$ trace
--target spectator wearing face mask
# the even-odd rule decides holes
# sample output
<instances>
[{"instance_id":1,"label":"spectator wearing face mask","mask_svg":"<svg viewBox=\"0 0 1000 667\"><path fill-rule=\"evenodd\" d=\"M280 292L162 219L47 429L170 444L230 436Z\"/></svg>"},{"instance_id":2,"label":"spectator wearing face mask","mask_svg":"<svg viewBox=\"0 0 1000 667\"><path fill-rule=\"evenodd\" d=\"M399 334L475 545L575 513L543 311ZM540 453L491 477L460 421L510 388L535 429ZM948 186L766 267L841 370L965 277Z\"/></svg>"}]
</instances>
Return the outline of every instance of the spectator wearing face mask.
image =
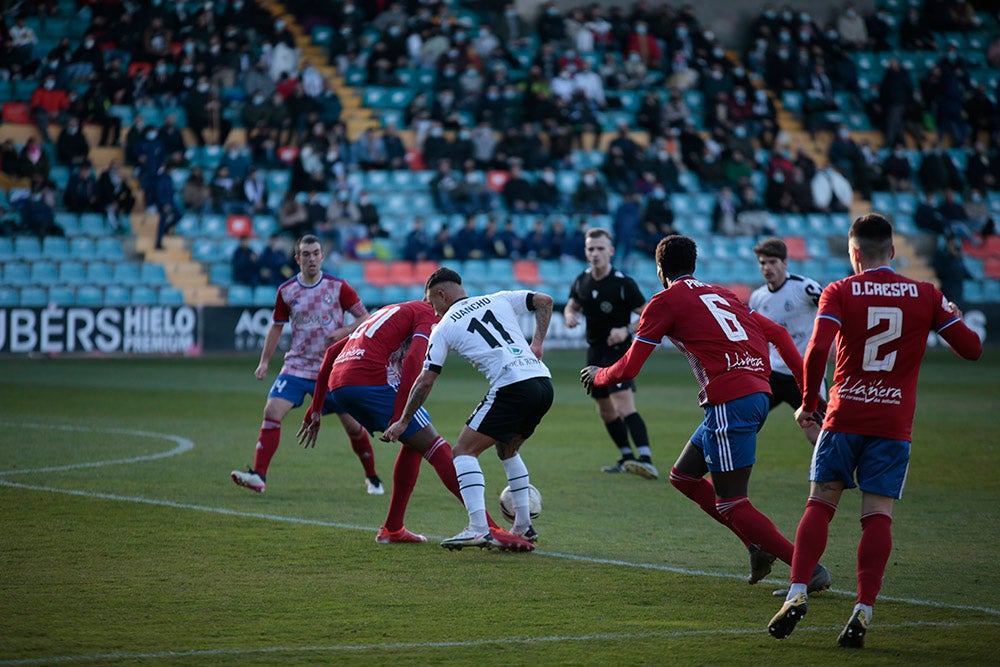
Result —
<instances>
[{"instance_id":1,"label":"spectator wearing face mask","mask_svg":"<svg viewBox=\"0 0 1000 667\"><path fill-rule=\"evenodd\" d=\"M660 68L663 55L662 50L654 37L649 34L647 24L643 20L636 23L633 31L629 36L626 43L626 54L637 53L646 67L656 70Z\"/></svg>"},{"instance_id":2,"label":"spectator wearing face mask","mask_svg":"<svg viewBox=\"0 0 1000 667\"><path fill-rule=\"evenodd\" d=\"M82 133L79 118L70 117L56 142L56 158L60 164L77 167L87 162L90 147L86 138Z\"/></svg>"},{"instance_id":3,"label":"spectator wearing face mask","mask_svg":"<svg viewBox=\"0 0 1000 667\"><path fill-rule=\"evenodd\" d=\"M583 174L577 187L572 196L572 204L574 212L586 214L608 214L608 198L607 191L598 179L596 171L592 169L586 169Z\"/></svg>"},{"instance_id":4,"label":"spectator wearing face mask","mask_svg":"<svg viewBox=\"0 0 1000 667\"><path fill-rule=\"evenodd\" d=\"M188 94L185 104L185 109L189 127L195 136L199 146L205 146L208 142L205 134L206 130L213 131L214 144L223 144L231 128L231 122L222 116L221 102L212 90L207 77L201 75L194 90Z\"/></svg>"},{"instance_id":5,"label":"spectator wearing face mask","mask_svg":"<svg viewBox=\"0 0 1000 667\"><path fill-rule=\"evenodd\" d=\"M48 131L49 122L64 123L66 114L70 104L66 91L56 86L56 80L54 76L47 76L41 85L32 93L29 103L43 142L52 143Z\"/></svg>"}]
</instances>

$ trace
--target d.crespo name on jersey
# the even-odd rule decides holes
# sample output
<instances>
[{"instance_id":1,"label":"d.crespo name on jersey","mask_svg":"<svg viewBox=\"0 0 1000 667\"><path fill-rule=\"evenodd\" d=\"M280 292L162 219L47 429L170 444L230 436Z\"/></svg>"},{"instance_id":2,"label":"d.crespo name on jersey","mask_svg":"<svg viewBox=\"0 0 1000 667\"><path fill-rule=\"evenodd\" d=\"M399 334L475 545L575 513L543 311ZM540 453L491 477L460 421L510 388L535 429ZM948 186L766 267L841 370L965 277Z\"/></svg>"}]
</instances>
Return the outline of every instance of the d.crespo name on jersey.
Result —
<instances>
[{"instance_id":1,"label":"d.crespo name on jersey","mask_svg":"<svg viewBox=\"0 0 1000 667\"><path fill-rule=\"evenodd\" d=\"M863 281L851 282L851 292L853 296L877 296L900 297L919 297L919 292L916 284L901 282L886 283Z\"/></svg>"}]
</instances>

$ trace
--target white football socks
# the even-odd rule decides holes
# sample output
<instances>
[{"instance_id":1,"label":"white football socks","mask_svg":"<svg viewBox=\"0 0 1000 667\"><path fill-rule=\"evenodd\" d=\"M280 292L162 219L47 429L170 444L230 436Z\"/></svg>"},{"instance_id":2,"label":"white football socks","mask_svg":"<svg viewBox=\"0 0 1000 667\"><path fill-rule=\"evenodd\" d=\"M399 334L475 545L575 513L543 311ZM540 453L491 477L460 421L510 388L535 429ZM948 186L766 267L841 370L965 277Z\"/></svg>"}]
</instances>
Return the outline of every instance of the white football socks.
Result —
<instances>
[{"instance_id":1,"label":"white football socks","mask_svg":"<svg viewBox=\"0 0 1000 667\"><path fill-rule=\"evenodd\" d=\"M529 493L528 486L530 481L528 471L519 454L515 453L513 457L502 461L505 469L515 510L515 521L511 531L516 534L521 534L531 525Z\"/></svg>"},{"instance_id":2,"label":"white football socks","mask_svg":"<svg viewBox=\"0 0 1000 667\"><path fill-rule=\"evenodd\" d=\"M469 455L461 455L453 458L461 495L469 516L469 527L478 532L485 532L489 529L486 520L485 497L485 480L478 459Z\"/></svg>"}]
</instances>

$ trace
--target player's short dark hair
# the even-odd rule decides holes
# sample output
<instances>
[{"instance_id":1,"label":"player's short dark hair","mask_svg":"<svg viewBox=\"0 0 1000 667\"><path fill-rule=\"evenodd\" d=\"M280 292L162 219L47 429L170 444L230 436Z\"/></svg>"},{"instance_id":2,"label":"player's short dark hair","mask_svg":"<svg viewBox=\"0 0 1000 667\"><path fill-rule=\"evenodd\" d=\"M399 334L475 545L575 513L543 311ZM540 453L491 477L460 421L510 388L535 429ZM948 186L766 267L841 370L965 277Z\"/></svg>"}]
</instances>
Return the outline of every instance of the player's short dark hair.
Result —
<instances>
[{"instance_id":1,"label":"player's short dark hair","mask_svg":"<svg viewBox=\"0 0 1000 667\"><path fill-rule=\"evenodd\" d=\"M754 255L777 258L783 260L787 260L787 247L784 241L779 238L772 237L759 242L753 249Z\"/></svg>"},{"instance_id":2,"label":"player's short dark hair","mask_svg":"<svg viewBox=\"0 0 1000 667\"><path fill-rule=\"evenodd\" d=\"M695 271L697 256L697 247L695 241L689 237L681 235L670 235L660 240L657 246L655 255L657 264L664 278L671 280L683 275L691 274Z\"/></svg>"},{"instance_id":3,"label":"player's short dark hair","mask_svg":"<svg viewBox=\"0 0 1000 667\"><path fill-rule=\"evenodd\" d=\"M461 285L462 281L460 274L453 270L445 267L441 267L432 273L425 283L425 292L431 289L438 284L446 282L452 282Z\"/></svg>"},{"instance_id":4,"label":"player's short dark hair","mask_svg":"<svg viewBox=\"0 0 1000 667\"><path fill-rule=\"evenodd\" d=\"M881 258L889 254L892 246L893 232L892 224L884 215L877 213L871 213L856 218L850 227L849 236L854 242L863 256L876 259Z\"/></svg>"},{"instance_id":5,"label":"player's short dark hair","mask_svg":"<svg viewBox=\"0 0 1000 667\"><path fill-rule=\"evenodd\" d=\"M599 227L595 227L587 230L585 234L585 239L600 238L607 238L609 242L613 243L613 237L609 231Z\"/></svg>"},{"instance_id":6,"label":"player's short dark hair","mask_svg":"<svg viewBox=\"0 0 1000 667\"><path fill-rule=\"evenodd\" d=\"M302 246L312 244L318 244L322 245L320 239L316 236L312 234L306 234L298 239L295 245L295 254L298 254Z\"/></svg>"}]
</instances>

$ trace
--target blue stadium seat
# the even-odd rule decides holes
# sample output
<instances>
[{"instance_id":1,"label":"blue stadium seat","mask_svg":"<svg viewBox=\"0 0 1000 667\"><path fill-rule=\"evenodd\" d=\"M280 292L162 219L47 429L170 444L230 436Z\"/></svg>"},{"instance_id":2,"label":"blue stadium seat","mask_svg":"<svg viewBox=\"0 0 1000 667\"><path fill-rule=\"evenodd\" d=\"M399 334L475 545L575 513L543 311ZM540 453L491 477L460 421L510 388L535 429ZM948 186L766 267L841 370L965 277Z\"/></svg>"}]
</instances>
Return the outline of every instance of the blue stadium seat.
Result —
<instances>
[{"instance_id":1,"label":"blue stadium seat","mask_svg":"<svg viewBox=\"0 0 1000 667\"><path fill-rule=\"evenodd\" d=\"M252 220L254 232L259 238L267 238L278 231L278 221L274 216L265 214L259 214L253 216Z\"/></svg>"},{"instance_id":2,"label":"blue stadium seat","mask_svg":"<svg viewBox=\"0 0 1000 667\"><path fill-rule=\"evenodd\" d=\"M323 25L317 25L312 27L311 36L312 43L318 46L326 46L330 44L333 34L333 29L331 26Z\"/></svg>"},{"instance_id":3,"label":"blue stadium seat","mask_svg":"<svg viewBox=\"0 0 1000 667\"><path fill-rule=\"evenodd\" d=\"M186 213L181 216L173 230L179 235L187 237L196 236L200 233L200 221L198 215L191 213Z\"/></svg>"},{"instance_id":4,"label":"blue stadium seat","mask_svg":"<svg viewBox=\"0 0 1000 667\"><path fill-rule=\"evenodd\" d=\"M14 244L12 238L8 237L0 237L0 262L16 259L17 258L14 251Z\"/></svg>"},{"instance_id":5,"label":"blue stadium seat","mask_svg":"<svg viewBox=\"0 0 1000 667\"><path fill-rule=\"evenodd\" d=\"M19 259L28 260L38 259L42 257L42 248L41 243L37 237L15 237L14 242L14 253Z\"/></svg>"},{"instance_id":6,"label":"blue stadium seat","mask_svg":"<svg viewBox=\"0 0 1000 667\"><path fill-rule=\"evenodd\" d=\"M5 308L20 306L20 290L10 286L4 285L0 285L0 307Z\"/></svg>"},{"instance_id":7,"label":"blue stadium seat","mask_svg":"<svg viewBox=\"0 0 1000 667\"><path fill-rule=\"evenodd\" d=\"M185 304L183 291L173 286L164 286L159 289L158 296L158 301L159 305L172 306L182 306Z\"/></svg>"},{"instance_id":8,"label":"blue stadium seat","mask_svg":"<svg viewBox=\"0 0 1000 667\"><path fill-rule=\"evenodd\" d=\"M157 289L146 285L138 285L132 288L130 303L135 306L153 306L157 304Z\"/></svg>"},{"instance_id":9,"label":"blue stadium seat","mask_svg":"<svg viewBox=\"0 0 1000 667\"><path fill-rule=\"evenodd\" d=\"M58 306L71 306L76 304L75 290L73 287L61 286L51 286L48 291L48 300L50 304L54 304Z\"/></svg>"},{"instance_id":10,"label":"blue stadium seat","mask_svg":"<svg viewBox=\"0 0 1000 667\"><path fill-rule=\"evenodd\" d=\"M232 306L250 306L254 305L254 299L253 288L245 285L231 285L228 290L228 303Z\"/></svg>"},{"instance_id":11,"label":"blue stadium seat","mask_svg":"<svg viewBox=\"0 0 1000 667\"><path fill-rule=\"evenodd\" d=\"M59 264L58 271L58 282L65 285L83 285L86 281L86 269L84 263L77 261L64 261Z\"/></svg>"},{"instance_id":12,"label":"blue stadium seat","mask_svg":"<svg viewBox=\"0 0 1000 667\"><path fill-rule=\"evenodd\" d=\"M111 264L101 261L91 262L86 265L86 273L85 278L86 282L96 285L109 285L114 283L114 272Z\"/></svg>"},{"instance_id":13,"label":"blue stadium seat","mask_svg":"<svg viewBox=\"0 0 1000 667\"><path fill-rule=\"evenodd\" d=\"M76 305L81 306L100 306L105 304L104 288L93 285L82 285L76 289Z\"/></svg>"},{"instance_id":14,"label":"blue stadium seat","mask_svg":"<svg viewBox=\"0 0 1000 667\"><path fill-rule=\"evenodd\" d=\"M207 214L202 217L201 222L201 233L206 236L221 237L226 236L227 232L226 227L226 220L225 216L216 214Z\"/></svg>"},{"instance_id":15,"label":"blue stadium seat","mask_svg":"<svg viewBox=\"0 0 1000 667\"><path fill-rule=\"evenodd\" d=\"M165 270L162 265L151 262L143 262L140 267L140 280L145 284L152 286L160 286L169 284L167 278Z\"/></svg>"},{"instance_id":16,"label":"blue stadium seat","mask_svg":"<svg viewBox=\"0 0 1000 667\"><path fill-rule=\"evenodd\" d=\"M97 213L85 213L80 215L80 227L83 234L95 237L100 237L110 232L105 215Z\"/></svg>"},{"instance_id":17,"label":"blue stadium seat","mask_svg":"<svg viewBox=\"0 0 1000 667\"><path fill-rule=\"evenodd\" d=\"M79 216L74 213L66 211L57 211L55 214L55 223L64 231L66 235L72 237L80 233Z\"/></svg>"},{"instance_id":18,"label":"blue stadium seat","mask_svg":"<svg viewBox=\"0 0 1000 667\"><path fill-rule=\"evenodd\" d=\"M68 240L64 237L52 236L48 236L43 239L42 248L42 254L46 259L59 261L68 258L70 253Z\"/></svg>"},{"instance_id":19,"label":"blue stadium seat","mask_svg":"<svg viewBox=\"0 0 1000 667\"><path fill-rule=\"evenodd\" d=\"M48 305L48 292L46 288L40 287L31 286L20 289L20 305L24 307L44 307Z\"/></svg>"},{"instance_id":20,"label":"blue stadium seat","mask_svg":"<svg viewBox=\"0 0 1000 667\"><path fill-rule=\"evenodd\" d=\"M138 265L131 261L115 263L113 271L113 281L119 284L131 286L140 282L140 271Z\"/></svg>"},{"instance_id":21,"label":"blue stadium seat","mask_svg":"<svg viewBox=\"0 0 1000 667\"><path fill-rule=\"evenodd\" d=\"M25 286L31 284L31 271L28 263L18 262L8 262L3 265L3 269L2 284L9 286Z\"/></svg>"},{"instance_id":22,"label":"blue stadium seat","mask_svg":"<svg viewBox=\"0 0 1000 667\"><path fill-rule=\"evenodd\" d=\"M285 169L275 169L267 172L266 180L269 191L274 192L285 193L289 188L291 175L289 170Z\"/></svg>"},{"instance_id":23,"label":"blue stadium seat","mask_svg":"<svg viewBox=\"0 0 1000 667\"><path fill-rule=\"evenodd\" d=\"M91 238L82 236L70 238L70 254L72 257L84 260L90 260L94 259L95 253L95 243Z\"/></svg>"},{"instance_id":24,"label":"blue stadium seat","mask_svg":"<svg viewBox=\"0 0 1000 667\"><path fill-rule=\"evenodd\" d=\"M33 284L46 285L52 285L58 283L58 269L55 263L44 260L37 260L31 264L30 273L30 279Z\"/></svg>"},{"instance_id":25,"label":"blue stadium seat","mask_svg":"<svg viewBox=\"0 0 1000 667\"><path fill-rule=\"evenodd\" d=\"M119 239L112 237L104 237L98 239L95 245L95 258L110 260L121 260L125 257L123 248Z\"/></svg>"},{"instance_id":26,"label":"blue stadium seat","mask_svg":"<svg viewBox=\"0 0 1000 667\"><path fill-rule=\"evenodd\" d=\"M105 304L111 306L123 306L131 304L131 287L124 285L117 284L105 286L104 295Z\"/></svg>"},{"instance_id":27,"label":"blue stadium seat","mask_svg":"<svg viewBox=\"0 0 1000 667\"><path fill-rule=\"evenodd\" d=\"M209 280L211 284L227 287L232 284L232 267L229 263L211 264L209 270Z\"/></svg>"}]
</instances>

